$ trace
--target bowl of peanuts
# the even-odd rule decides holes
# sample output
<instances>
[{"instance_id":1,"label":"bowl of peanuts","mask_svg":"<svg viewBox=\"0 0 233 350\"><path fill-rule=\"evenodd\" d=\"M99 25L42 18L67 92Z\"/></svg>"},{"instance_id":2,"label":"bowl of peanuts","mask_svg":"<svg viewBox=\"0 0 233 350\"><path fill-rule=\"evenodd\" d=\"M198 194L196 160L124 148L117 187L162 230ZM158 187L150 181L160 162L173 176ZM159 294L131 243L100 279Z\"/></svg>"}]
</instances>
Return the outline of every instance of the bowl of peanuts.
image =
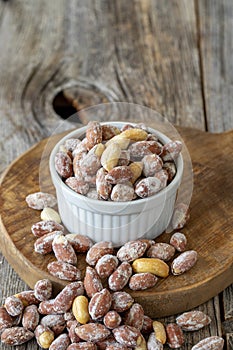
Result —
<instances>
[{"instance_id":1,"label":"bowl of peanuts","mask_svg":"<svg viewBox=\"0 0 233 350\"><path fill-rule=\"evenodd\" d=\"M74 130L61 139L55 146L50 155L49 165L52 181L56 190L59 212L63 223L69 232L84 234L96 242L101 241L111 241L117 247L128 241L143 238L153 239L160 235L168 226L172 216L179 186L181 182L183 171L182 142L178 140L172 140L163 133L142 123L131 123L119 121L107 121L89 120L87 125Z\"/></svg>"}]
</instances>

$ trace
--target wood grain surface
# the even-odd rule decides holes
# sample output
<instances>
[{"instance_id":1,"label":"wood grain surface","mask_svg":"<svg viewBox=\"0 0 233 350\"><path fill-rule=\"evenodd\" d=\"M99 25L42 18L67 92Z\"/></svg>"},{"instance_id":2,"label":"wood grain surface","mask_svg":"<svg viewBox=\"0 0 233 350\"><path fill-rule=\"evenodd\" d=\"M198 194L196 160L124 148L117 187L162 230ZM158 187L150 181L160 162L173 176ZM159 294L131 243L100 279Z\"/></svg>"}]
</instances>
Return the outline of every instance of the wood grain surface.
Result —
<instances>
[{"instance_id":1,"label":"wood grain surface","mask_svg":"<svg viewBox=\"0 0 233 350\"><path fill-rule=\"evenodd\" d=\"M233 247L232 230L229 224L233 218L233 199L231 191L233 184L233 179L231 175L233 171L233 156L231 150L233 135L233 131L223 134L214 135L192 129L180 129L181 135L188 147L194 167L194 189L191 204L191 219L182 231L186 234L188 242L187 250L192 249L198 251L198 262L192 270L180 276L170 276L165 279L160 279L159 283L153 288L142 292L130 292L137 301L142 304L146 313L153 318L167 316L189 310L205 302L223 290L233 282ZM47 270L47 264L55 259L54 254L40 255L34 251L35 238L30 231L32 224L40 220L40 211L29 209L25 201L27 195L41 190L40 175L44 177L43 189L55 195L48 167L48 154L55 143L62 135L56 135L42 141L17 159L3 175L1 183L0 200L1 230L0 242L3 254L25 282L32 288L38 279L49 278L53 281L55 294L64 287L65 282L51 276ZM86 264L84 255L79 255L78 260L78 265L84 277ZM169 242L171 234L165 233L155 240L161 242ZM43 162L41 175L39 171L41 167L41 158Z\"/></svg>"},{"instance_id":2,"label":"wood grain surface","mask_svg":"<svg viewBox=\"0 0 233 350\"><path fill-rule=\"evenodd\" d=\"M175 124L213 132L222 132L233 128L233 105L232 92L233 70L232 65L233 43L233 29L232 24L233 4L231 0L174 0L170 1L150 0L127 1L123 0L61 0L51 1L9 0L0 2L0 46L1 50L0 61L1 65L0 76L0 173L4 170L12 161L39 141L49 136L60 124L60 114L67 115L67 104L78 109L101 102L114 101L128 101L142 104L155 109ZM198 308L212 316L212 324L202 331L188 334L187 341L182 349L188 350L201 338L211 335L223 335L226 341L224 350L233 350L233 284L221 293ZM0 253L0 299L4 302L5 297L29 287L18 276ZM54 99L58 94L64 96L66 102L54 110ZM33 340L26 345L19 346L20 350L33 350L39 348ZM64 130L72 127L71 122L63 123ZM164 323L173 321L174 317L163 318ZM1 345L3 350L8 350L7 346Z\"/></svg>"}]
</instances>

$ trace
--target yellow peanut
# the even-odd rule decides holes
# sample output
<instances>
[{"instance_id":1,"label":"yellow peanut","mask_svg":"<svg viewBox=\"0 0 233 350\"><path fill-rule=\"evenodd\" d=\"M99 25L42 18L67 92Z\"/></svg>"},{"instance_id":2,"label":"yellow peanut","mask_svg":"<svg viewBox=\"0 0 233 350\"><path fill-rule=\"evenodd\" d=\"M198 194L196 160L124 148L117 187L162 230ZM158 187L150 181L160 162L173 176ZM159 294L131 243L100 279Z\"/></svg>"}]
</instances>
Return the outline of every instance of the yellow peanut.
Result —
<instances>
[{"instance_id":1,"label":"yellow peanut","mask_svg":"<svg viewBox=\"0 0 233 350\"><path fill-rule=\"evenodd\" d=\"M72 306L72 310L73 314L78 322L82 324L86 324L89 321L90 317L88 309L88 299L84 296L77 296L74 300Z\"/></svg>"},{"instance_id":2,"label":"yellow peanut","mask_svg":"<svg viewBox=\"0 0 233 350\"><path fill-rule=\"evenodd\" d=\"M101 165L108 171L112 170L118 163L121 153L121 149L118 143L113 143L107 147L103 152L101 156Z\"/></svg>"},{"instance_id":3,"label":"yellow peanut","mask_svg":"<svg viewBox=\"0 0 233 350\"><path fill-rule=\"evenodd\" d=\"M166 342L166 331L164 326L161 322L157 321L154 321L153 324L153 329L157 340L161 342L163 344L167 343Z\"/></svg>"},{"instance_id":4,"label":"yellow peanut","mask_svg":"<svg viewBox=\"0 0 233 350\"><path fill-rule=\"evenodd\" d=\"M52 331L47 331L47 330L43 332L38 338L38 342L40 346L44 349L49 349L50 346L54 339L54 335Z\"/></svg>"},{"instance_id":5,"label":"yellow peanut","mask_svg":"<svg viewBox=\"0 0 233 350\"><path fill-rule=\"evenodd\" d=\"M147 139L148 135L148 134L145 130L136 128L131 128L124 131L120 134L121 136L121 137L129 139L132 141L143 141Z\"/></svg>"},{"instance_id":6,"label":"yellow peanut","mask_svg":"<svg viewBox=\"0 0 233 350\"><path fill-rule=\"evenodd\" d=\"M141 162L131 162L133 163L129 164L129 167L133 174L133 175L130 181L133 185L137 179L141 176L143 167L143 163Z\"/></svg>"},{"instance_id":7,"label":"yellow peanut","mask_svg":"<svg viewBox=\"0 0 233 350\"><path fill-rule=\"evenodd\" d=\"M123 137L122 138L122 134L118 134L120 135L117 135L113 137L108 141L107 141L105 145L107 146L105 147L109 147L111 145L117 143L121 150L127 149L129 145L130 141L130 139Z\"/></svg>"},{"instance_id":8,"label":"yellow peanut","mask_svg":"<svg viewBox=\"0 0 233 350\"><path fill-rule=\"evenodd\" d=\"M142 335L138 337L137 340L137 344L135 348L135 350L147 350L147 346L146 341Z\"/></svg>"},{"instance_id":9,"label":"yellow peanut","mask_svg":"<svg viewBox=\"0 0 233 350\"><path fill-rule=\"evenodd\" d=\"M93 147L92 150L89 151L90 154L93 153L98 157L100 158L105 149L105 145L101 143L99 143Z\"/></svg>"},{"instance_id":10,"label":"yellow peanut","mask_svg":"<svg viewBox=\"0 0 233 350\"><path fill-rule=\"evenodd\" d=\"M133 271L136 273L140 273L149 272L157 276L166 278L169 274L169 266L163 261L159 259L155 258L139 258L134 261L132 265Z\"/></svg>"}]
</instances>

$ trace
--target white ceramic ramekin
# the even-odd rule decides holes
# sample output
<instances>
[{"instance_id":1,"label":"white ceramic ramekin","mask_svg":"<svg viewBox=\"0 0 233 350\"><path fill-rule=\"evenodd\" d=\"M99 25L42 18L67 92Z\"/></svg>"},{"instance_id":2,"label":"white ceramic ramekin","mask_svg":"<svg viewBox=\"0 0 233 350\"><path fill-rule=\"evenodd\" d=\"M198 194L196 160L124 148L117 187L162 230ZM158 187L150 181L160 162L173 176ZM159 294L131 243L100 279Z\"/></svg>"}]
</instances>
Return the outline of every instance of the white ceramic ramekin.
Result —
<instances>
[{"instance_id":1,"label":"white ceramic ramekin","mask_svg":"<svg viewBox=\"0 0 233 350\"><path fill-rule=\"evenodd\" d=\"M86 131L86 127L82 127L68 134L57 143L51 153L49 162L51 177L56 190L58 205L58 209L63 223L69 232L82 234L91 238L94 242L103 241L112 241L115 247L122 245L127 241L142 238L147 238L152 239L160 235L167 227L170 221L174 208L177 191L181 182L183 171L183 160L180 154L176 161L177 172L174 178L169 185L158 193L150 197L128 202L114 202L91 199L77 193L70 189L62 180L55 169L54 160L60 146L69 138L82 138ZM166 143L170 141L168 137L156 130L149 128L150 132L156 134L158 138L162 143ZM121 128L126 122L106 122L100 124L111 124Z\"/></svg>"}]
</instances>

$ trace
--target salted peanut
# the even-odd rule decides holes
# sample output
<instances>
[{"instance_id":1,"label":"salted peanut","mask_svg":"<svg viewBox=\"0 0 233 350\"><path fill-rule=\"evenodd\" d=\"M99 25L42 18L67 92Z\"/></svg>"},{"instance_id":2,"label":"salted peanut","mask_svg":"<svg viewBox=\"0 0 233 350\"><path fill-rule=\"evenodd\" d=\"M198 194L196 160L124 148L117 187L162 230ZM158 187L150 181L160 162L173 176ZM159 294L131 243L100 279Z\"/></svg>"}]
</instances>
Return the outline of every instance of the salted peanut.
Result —
<instances>
[{"instance_id":1,"label":"salted peanut","mask_svg":"<svg viewBox=\"0 0 233 350\"><path fill-rule=\"evenodd\" d=\"M76 320L71 320L73 321L69 320L71 321L67 321L66 325L68 332L69 337L71 341L71 343L79 343L80 341L80 339L76 333L75 330L76 327L82 325Z\"/></svg>"},{"instance_id":2,"label":"salted peanut","mask_svg":"<svg viewBox=\"0 0 233 350\"><path fill-rule=\"evenodd\" d=\"M101 159L101 164L105 170L109 171L113 169L118 163L121 153L121 148L118 143L115 143L113 142L109 145L108 145L102 154ZM112 138L111 140L113 140Z\"/></svg>"},{"instance_id":3,"label":"salted peanut","mask_svg":"<svg viewBox=\"0 0 233 350\"><path fill-rule=\"evenodd\" d=\"M83 295L84 293L84 289L83 282L79 281L75 282L73 282L69 284L65 287L62 290L56 297L53 304L54 310L59 313L64 313L68 311L71 307L74 299L76 296Z\"/></svg>"},{"instance_id":4,"label":"salted peanut","mask_svg":"<svg viewBox=\"0 0 233 350\"><path fill-rule=\"evenodd\" d=\"M126 292L122 291L118 291L120 292L116 292L112 293L112 302L111 309L116 311L120 313L125 311L129 309L132 305L134 301L134 300L130 294Z\"/></svg>"},{"instance_id":5,"label":"salted peanut","mask_svg":"<svg viewBox=\"0 0 233 350\"><path fill-rule=\"evenodd\" d=\"M197 252L193 250L189 250L182 253L176 258L173 261L171 265L171 271L173 275L179 275L184 273L189 270L196 264L197 260Z\"/></svg>"},{"instance_id":6,"label":"salted peanut","mask_svg":"<svg viewBox=\"0 0 233 350\"><path fill-rule=\"evenodd\" d=\"M162 149L161 156L164 162L169 161L173 161L171 160L177 159L177 158L180 153L182 149L182 142L181 142L177 140L175 141L171 141L165 144Z\"/></svg>"},{"instance_id":7,"label":"salted peanut","mask_svg":"<svg viewBox=\"0 0 233 350\"><path fill-rule=\"evenodd\" d=\"M158 321L153 321L153 329L156 339L162 343L163 344L167 343L166 342L166 330L163 324L164 323L162 323Z\"/></svg>"},{"instance_id":8,"label":"salted peanut","mask_svg":"<svg viewBox=\"0 0 233 350\"><path fill-rule=\"evenodd\" d=\"M114 186L111 193L111 200L117 202L121 202L132 201L135 197L135 193L133 187L127 184L121 183L119 183Z\"/></svg>"},{"instance_id":9,"label":"salted peanut","mask_svg":"<svg viewBox=\"0 0 233 350\"><path fill-rule=\"evenodd\" d=\"M81 180L76 177L70 177L65 180L66 185L71 188L71 189L77 193L84 195L86 195L89 189L89 185L87 181Z\"/></svg>"},{"instance_id":10,"label":"salted peanut","mask_svg":"<svg viewBox=\"0 0 233 350\"><path fill-rule=\"evenodd\" d=\"M120 134L118 135L117 135L112 138L106 142L105 146L108 148L108 147L114 145L112 144L116 144L121 148L119 149L123 150L127 149L130 143L130 139L125 138ZM119 157L120 159L120 155L119 153Z\"/></svg>"},{"instance_id":11,"label":"salted peanut","mask_svg":"<svg viewBox=\"0 0 233 350\"><path fill-rule=\"evenodd\" d=\"M141 238L143 239L138 239L141 241L145 243L146 243L147 247L147 249L146 250L150 248L151 246L155 244L155 241L152 239L145 239Z\"/></svg>"},{"instance_id":12,"label":"salted peanut","mask_svg":"<svg viewBox=\"0 0 233 350\"><path fill-rule=\"evenodd\" d=\"M23 291L16 294L14 296L20 299L22 302L24 306L24 307L29 305L34 304L36 305L39 304L39 300L35 297L35 294L33 290L29 290L27 291Z\"/></svg>"},{"instance_id":13,"label":"salted peanut","mask_svg":"<svg viewBox=\"0 0 233 350\"><path fill-rule=\"evenodd\" d=\"M100 126L102 127L102 137L103 141L107 141L117 135L120 134L120 129L117 127L113 125L109 125L108 124Z\"/></svg>"},{"instance_id":14,"label":"salted peanut","mask_svg":"<svg viewBox=\"0 0 233 350\"><path fill-rule=\"evenodd\" d=\"M144 130L140 128L132 128L125 130L120 133L121 137L128 139L131 141L135 141L135 142L139 141L143 141L147 139L148 133Z\"/></svg>"},{"instance_id":15,"label":"salted peanut","mask_svg":"<svg viewBox=\"0 0 233 350\"><path fill-rule=\"evenodd\" d=\"M59 336L60 334L64 333L64 331L66 328L66 323L59 325L55 325L51 327L52 332L53 331L55 338Z\"/></svg>"},{"instance_id":16,"label":"salted peanut","mask_svg":"<svg viewBox=\"0 0 233 350\"><path fill-rule=\"evenodd\" d=\"M95 145L89 152L89 154L94 154L98 157L101 158L101 156L103 152L105 149L105 145L101 143L99 143Z\"/></svg>"},{"instance_id":17,"label":"salted peanut","mask_svg":"<svg viewBox=\"0 0 233 350\"><path fill-rule=\"evenodd\" d=\"M120 315L116 311L112 310L106 313L103 319L103 322L106 327L110 329L113 329L119 326L122 320Z\"/></svg>"},{"instance_id":18,"label":"salted peanut","mask_svg":"<svg viewBox=\"0 0 233 350\"><path fill-rule=\"evenodd\" d=\"M83 158L87 155L87 152L85 151L81 152L76 152L76 153L73 159L73 175L79 179L80 181L83 180L83 175L82 170L80 166L80 163Z\"/></svg>"},{"instance_id":19,"label":"salted peanut","mask_svg":"<svg viewBox=\"0 0 233 350\"><path fill-rule=\"evenodd\" d=\"M1 306L0 309L0 335L1 333L5 328L8 328L12 327L13 323L13 319L6 310L5 307Z\"/></svg>"},{"instance_id":20,"label":"salted peanut","mask_svg":"<svg viewBox=\"0 0 233 350\"><path fill-rule=\"evenodd\" d=\"M110 289L114 291L119 291L123 289L126 285L128 282L132 274L132 269L131 265L127 262L122 262L118 267L110 276L108 280L108 284Z\"/></svg>"},{"instance_id":21,"label":"salted peanut","mask_svg":"<svg viewBox=\"0 0 233 350\"><path fill-rule=\"evenodd\" d=\"M166 328L167 342L170 348L172 348L172 349L181 347L184 343L184 337L183 332L180 326L175 323L170 323L166 325Z\"/></svg>"},{"instance_id":22,"label":"salted peanut","mask_svg":"<svg viewBox=\"0 0 233 350\"><path fill-rule=\"evenodd\" d=\"M34 290L35 296L39 301L49 300L51 298L52 294L52 284L50 280L46 279L41 279L43 280L38 280L34 286Z\"/></svg>"},{"instance_id":23,"label":"salted peanut","mask_svg":"<svg viewBox=\"0 0 233 350\"><path fill-rule=\"evenodd\" d=\"M70 233L66 235L66 239L70 242L76 252L81 253L85 253L90 249L93 244L92 240L88 237L84 235L75 233Z\"/></svg>"},{"instance_id":24,"label":"salted peanut","mask_svg":"<svg viewBox=\"0 0 233 350\"><path fill-rule=\"evenodd\" d=\"M26 329L33 331L35 330L39 323L40 317L37 306L35 305L29 305L24 309L23 313L22 322L22 326Z\"/></svg>"},{"instance_id":25,"label":"salted peanut","mask_svg":"<svg viewBox=\"0 0 233 350\"><path fill-rule=\"evenodd\" d=\"M51 208L47 207L46 207L42 210L41 214L41 218L44 222L45 221L51 220L57 222L59 224L61 223L61 219L59 214L58 213L58 212Z\"/></svg>"},{"instance_id":26,"label":"salted peanut","mask_svg":"<svg viewBox=\"0 0 233 350\"><path fill-rule=\"evenodd\" d=\"M86 134L87 142L88 140L89 150L97 144L102 142L102 128L99 122L95 121L90 121L87 126Z\"/></svg>"},{"instance_id":27,"label":"salted peanut","mask_svg":"<svg viewBox=\"0 0 233 350\"><path fill-rule=\"evenodd\" d=\"M128 350L128 347L124 347L116 341L113 335L111 333L110 336L109 336L105 339L96 343L96 346L97 344L99 350L105 350L107 349L114 350L119 348L119 345L122 350Z\"/></svg>"},{"instance_id":28,"label":"salted peanut","mask_svg":"<svg viewBox=\"0 0 233 350\"><path fill-rule=\"evenodd\" d=\"M202 312L198 310L194 310L192 311L186 312L182 314L176 318L176 322L183 330L188 331L195 331L200 329L204 327L209 324L210 324L211 320L211 318L209 316Z\"/></svg>"},{"instance_id":29,"label":"salted peanut","mask_svg":"<svg viewBox=\"0 0 233 350\"><path fill-rule=\"evenodd\" d=\"M153 330L153 321L149 316L145 315L144 314L143 321L143 325L141 331L142 334L150 334Z\"/></svg>"},{"instance_id":30,"label":"salted peanut","mask_svg":"<svg viewBox=\"0 0 233 350\"><path fill-rule=\"evenodd\" d=\"M135 350L147 350L147 344L145 339L141 334L140 336L137 340L137 344L135 348Z\"/></svg>"},{"instance_id":31,"label":"salted peanut","mask_svg":"<svg viewBox=\"0 0 233 350\"><path fill-rule=\"evenodd\" d=\"M132 290L145 290L149 288L151 288L155 286L158 280L158 279L154 274L147 272L143 272L145 273L137 273L132 275L129 281L129 288Z\"/></svg>"},{"instance_id":32,"label":"salted peanut","mask_svg":"<svg viewBox=\"0 0 233 350\"><path fill-rule=\"evenodd\" d=\"M38 345L44 349L49 349L49 348L53 341L55 337L53 331L48 327L46 327L42 325L38 325L35 330L35 335Z\"/></svg>"},{"instance_id":33,"label":"salted peanut","mask_svg":"<svg viewBox=\"0 0 233 350\"><path fill-rule=\"evenodd\" d=\"M153 176L154 177L150 177L144 178L138 182L135 188L135 192L139 197L144 198L149 197L159 192L162 188L160 179L157 178Z\"/></svg>"},{"instance_id":34,"label":"salted peanut","mask_svg":"<svg viewBox=\"0 0 233 350\"><path fill-rule=\"evenodd\" d=\"M99 158L96 154L88 152L80 161L79 163L83 176L86 175L95 175L97 171L101 166L100 157Z\"/></svg>"},{"instance_id":35,"label":"salted peanut","mask_svg":"<svg viewBox=\"0 0 233 350\"><path fill-rule=\"evenodd\" d=\"M95 266L97 262L103 255L108 254L113 254L114 252L114 250L112 242L106 241L103 241L95 243L92 247L91 247L87 253L86 257L86 261L89 265L94 266Z\"/></svg>"},{"instance_id":36,"label":"salted peanut","mask_svg":"<svg viewBox=\"0 0 233 350\"><path fill-rule=\"evenodd\" d=\"M87 323L87 324L79 326L77 326L75 330L78 336L82 339L86 341L95 343L98 341L100 341L106 338L110 335L110 330L106 328L103 324L97 323Z\"/></svg>"},{"instance_id":37,"label":"salted peanut","mask_svg":"<svg viewBox=\"0 0 233 350\"><path fill-rule=\"evenodd\" d=\"M47 220L49 221L40 221L36 223L31 226L31 231L34 236L38 238L41 237L46 234L50 233L54 231L64 231L64 227L56 222L51 220Z\"/></svg>"},{"instance_id":38,"label":"salted peanut","mask_svg":"<svg viewBox=\"0 0 233 350\"><path fill-rule=\"evenodd\" d=\"M143 256L147 248L147 244L144 242L140 240L134 240L126 242L123 246L121 246L117 253L117 257L121 262L125 261L127 262L131 262Z\"/></svg>"},{"instance_id":39,"label":"salted peanut","mask_svg":"<svg viewBox=\"0 0 233 350\"><path fill-rule=\"evenodd\" d=\"M1 335L1 342L8 345L15 346L23 344L27 342L33 338L34 337L34 333L29 330L24 328L25 327L10 327L12 328L8 328L4 329Z\"/></svg>"},{"instance_id":40,"label":"salted peanut","mask_svg":"<svg viewBox=\"0 0 233 350\"><path fill-rule=\"evenodd\" d=\"M67 178L73 175L73 169L72 160L68 154L67 153L59 152L55 155L55 168L58 174L63 178Z\"/></svg>"},{"instance_id":41,"label":"salted peanut","mask_svg":"<svg viewBox=\"0 0 233 350\"><path fill-rule=\"evenodd\" d=\"M130 161L130 152L127 150L121 150L121 154L118 162L118 166L125 166L129 165Z\"/></svg>"},{"instance_id":42,"label":"salted peanut","mask_svg":"<svg viewBox=\"0 0 233 350\"><path fill-rule=\"evenodd\" d=\"M131 160L141 160L144 156L152 154L155 154L160 155L162 148L161 144L156 141L137 141L139 142L132 143L129 147L130 154L131 158Z\"/></svg>"},{"instance_id":43,"label":"salted peanut","mask_svg":"<svg viewBox=\"0 0 233 350\"><path fill-rule=\"evenodd\" d=\"M117 166L112 169L106 174L105 179L106 179L108 183L113 184L124 183L131 180L131 179L133 175L131 169L126 165L122 166Z\"/></svg>"},{"instance_id":44,"label":"salted peanut","mask_svg":"<svg viewBox=\"0 0 233 350\"><path fill-rule=\"evenodd\" d=\"M52 252L52 244L55 237L56 236L65 234L62 232L64 231L54 231L44 235L36 240L34 244L34 251L38 253L44 255L49 253Z\"/></svg>"},{"instance_id":45,"label":"salted peanut","mask_svg":"<svg viewBox=\"0 0 233 350\"><path fill-rule=\"evenodd\" d=\"M189 208L186 204L182 203L180 203L175 206L175 207L171 222L172 227L174 230L178 230L184 227L186 223L189 219L190 217Z\"/></svg>"},{"instance_id":46,"label":"salted peanut","mask_svg":"<svg viewBox=\"0 0 233 350\"><path fill-rule=\"evenodd\" d=\"M87 298L85 296L81 295L79 296L78 296L73 300L72 307L72 311L75 318L80 324L85 324L89 321L90 317L89 310L88 312L88 307L89 303Z\"/></svg>"},{"instance_id":47,"label":"salted peanut","mask_svg":"<svg viewBox=\"0 0 233 350\"><path fill-rule=\"evenodd\" d=\"M143 168L143 163L141 162L133 162L129 164L129 167L133 175L130 181L133 185L140 176L141 176Z\"/></svg>"},{"instance_id":48,"label":"salted peanut","mask_svg":"<svg viewBox=\"0 0 233 350\"><path fill-rule=\"evenodd\" d=\"M73 152L74 150L75 149L80 145L81 141L80 139L76 138L70 138L68 139L64 142L64 146L67 151Z\"/></svg>"},{"instance_id":49,"label":"salted peanut","mask_svg":"<svg viewBox=\"0 0 233 350\"><path fill-rule=\"evenodd\" d=\"M170 239L170 243L178 252L182 252L185 251L187 243L187 239L185 235L183 233L179 232L175 232L171 237Z\"/></svg>"},{"instance_id":50,"label":"salted peanut","mask_svg":"<svg viewBox=\"0 0 233 350\"><path fill-rule=\"evenodd\" d=\"M211 349L218 350L222 350L224 346L224 339L218 336L211 336L204 339L203 339L191 348L191 350L213 350Z\"/></svg>"},{"instance_id":51,"label":"salted peanut","mask_svg":"<svg viewBox=\"0 0 233 350\"><path fill-rule=\"evenodd\" d=\"M56 197L53 195L48 193L42 192L37 192L27 195L25 199L28 206L33 209L40 210L44 209L46 207L54 207L57 203Z\"/></svg>"},{"instance_id":52,"label":"salted peanut","mask_svg":"<svg viewBox=\"0 0 233 350\"><path fill-rule=\"evenodd\" d=\"M123 345L126 346L131 347L135 347L137 346L137 342L138 340L140 341L141 334L139 330L131 326L126 325L122 325L112 330L114 336L117 341L118 342Z\"/></svg>"},{"instance_id":53,"label":"salted peanut","mask_svg":"<svg viewBox=\"0 0 233 350\"><path fill-rule=\"evenodd\" d=\"M160 277L167 277L169 274L169 267L163 260L155 258L141 258L134 260L134 262L132 264L133 271L136 273L141 273L148 272Z\"/></svg>"},{"instance_id":54,"label":"salted peanut","mask_svg":"<svg viewBox=\"0 0 233 350\"><path fill-rule=\"evenodd\" d=\"M72 247L71 243L67 240L65 236L61 235L57 235L59 236L55 236L53 241L52 244L52 248L56 258L58 261L62 261L73 265L77 264L77 257L73 247Z\"/></svg>"},{"instance_id":55,"label":"salted peanut","mask_svg":"<svg viewBox=\"0 0 233 350\"><path fill-rule=\"evenodd\" d=\"M40 314L44 315L51 314L55 314L57 313L54 308L54 299L49 299L51 300L46 300L40 303L38 307L38 310Z\"/></svg>"},{"instance_id":56,"label":"salted peanut","mask_svg":"<svg viewBox=\"0 0 233 350\"><path fill-rule=\"evenodd\" d=\"M81 280L81 271L75 266L71 264L61 261L53 261L47 265L47 268L50 274L62 280L73 281Z\"/></svg>"},{"instance_id":57,"label":"salted peanut","mask_svg":"<svg viewBox=\"0 0 233 350\"><path fill-rule=\"evenodd\" d=\"M86 195L86 197L91 199L98 200L102 198L99 198L99 196L95 188L90 188Z\"/></svg>"},{"instance_id":58,"label":"salted peanut","mask_svg":"<svg viewBox=\"0 0 233 350\"><path fill-rule=\"evenodd\" d=\"M64 314L52 314L42 317L40 323L42 326L51 328L58 325L64 325L65 323Z\"/></svg>"},{"instance_id":59,"label":"salted peanut","mask_svg":"<svg viewBox=\"0 0 233 350\"><path fill-rule=\"evenodd\" d=\"M97 272L101 279L107 278L108 277L115 271L117 267L119 262L116 256L115 256L111 254L106 254L98 260L96 265L95 268Z\"/></svg>"},{"instance_id":60,"label":"salted peanut","mask_svg":"<svg viewBox=\"0 0 233 350\"><path fill-rule=\"evenodd\" d=\"M132 326L140 330L141 330L143 325L144 319L144 311L141 305L137 303L134 303L131 307L126 313L124 317L124 324L130 326Z\"/></svg>"},{"instance_id":61,"label":"salted peanut","mask_svg":"<svg viewBox=\"0 0 233 350\"><path fill-rule=\"evenodd\" d=\"M84 286L86 293L90 299L96 292L97 292L101 291L103 288L103 286L100 278L95 269L88 266L86 267L86 271L84 279Z\"/></svg>"},{"instance_id":62,"label":"salted peanut","mask_svg":"<svg viewBox=\"0 0 233 350\"><path fill-rule=\"evenodd\" d=\"M169 182L172 181L173 177L174 178L176 174L176 166L174 162L165 162L163 165L163 169L167 171L168 176L168 180Z\"/></svg>"},{"instance_id":63,"label":"salted peanut","mask_svg":"<svg viewBox=\"0 0 233 350\"><path fill-rule=\"evenodd\" d=\"M111 294L108 289L104 288L99 292L95 293L92 297L89 303L88 310L89 308L89 313L93 321L101 318L105 316L105 315L109 310L111 306L112 300Z\"/></svg>"},{"instance_id":64,"label":"salted peanut","mask_svg":"<svg viewBox=\"0 0 233 350\"><path fill-rule=\"evenodd\" d=\"M93 343L89 342L81 342L79 343L74 343L69 345L66 350L83 350L81 349L86 350L97 350L97 346Z\"/></svg>"},{"instance_id":65,"label":"salted peanut","mask_svg":"<svg viewBox=\"0 0 233 350\"><path fill-rule=\"evenodd\" d=\"M66 350L70 343L70 339L68 335L69 334L64 333L62 334L60 334L51 344L49 348L49 350Z\"/></svg>"},{"instance_id":66,"label":"salted peanut","mask_svg":"<svg viewBox=\"0 0 233 350\"><path fill-rule=\"evenodd\" d=\"M161 259L161 260L165 261L169 261L175 254L175 248L171 245L166 243L160 242L162 243L156 243L151 247L148 249L147 254L148 257Z\"/></svg>"},{"instance_id":67,"label":"salted peanut","mask_svg":"<svg viewBox=\"0 0 233 350\"><path fill-rule=\"evenodd\" d=\"M160 180L161 184L160 190L161 190L167 186L168 176L168 174L166 170L162 169L160 170L154 174L154 177Z\"/></svg>"},{"instance_id":68,"label":"salted peanut","mask_svg":"<svg viewBox=\"0 0 233 350\"><path fill-rule=\"evenodd\" d=\"M144 156L142 160L143 166L143 173L145 177L154 176L155 173L162 169L163 163L162 159L156 154L151 154Z\"/></svg>"},{"instance_id":69,"label":"salted peanut","mask_svg":"<svg viewBox=\"0 0 233 350\"><path fill-rule=\"evenodd\" d=\"M4 306L7 312L10 316L17 316L21 314L23 310L24 306L21 300L15 296L8 296L5 301Z\"/></svg>"},{"instance_id":70,"label":"salted peanut","mask_svg":"<svg viewBox=\"0 0 233 350\"><path fill-rule=\"evenodd\" d=\"M96 187L97 193L102 199L107 200L109 197L111 193L112 187L110 183L106 180L107 171L102 167L97 171L96 178Z\"/></svg>"},{"instance_id":71,"label":"salted peanut","mask_svg":"<svg viewBox=\"0 0 233 350\"><path fill-rule=\"evenodd\" d=\"M157 340L154 332L152 332L149 336L147 343L147 349L150 350L163 350L163 344L158 340Z\"/></svg>"}]
</instances>

